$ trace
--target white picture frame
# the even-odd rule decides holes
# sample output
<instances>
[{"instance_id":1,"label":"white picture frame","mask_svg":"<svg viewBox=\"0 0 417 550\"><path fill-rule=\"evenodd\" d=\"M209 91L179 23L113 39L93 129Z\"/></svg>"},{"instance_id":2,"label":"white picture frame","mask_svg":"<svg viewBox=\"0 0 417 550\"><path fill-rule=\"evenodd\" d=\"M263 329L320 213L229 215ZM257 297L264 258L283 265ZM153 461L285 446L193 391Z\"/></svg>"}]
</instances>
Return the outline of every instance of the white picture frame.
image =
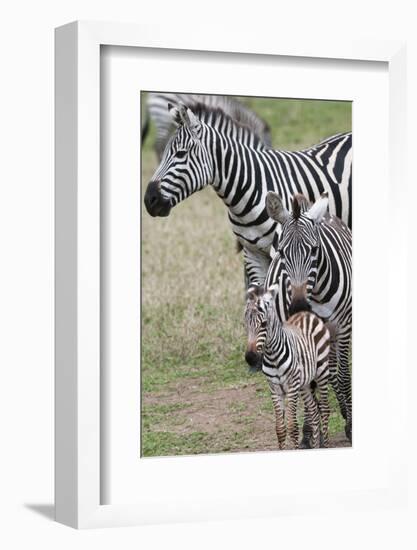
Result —
<instances>
[{"instance_id":1,"label":"white picture frame","mask_svg":"<svg viewBox=\"0 0 417 550\"><path fill-rule=\"evenodd\" d=\"M242 31L237 30L214 37L199 26L184 35L168 28L156 32L155 28L124 24L76 22L56 29L56 333L56 520L65 524L79 528L128 525L177 520L248 516L248 506L235 501L211 500L187 516L175 505L175 495L167 501L163 515L151 502L147 509L130 504L101 504L101 465L100 335L100 49L102 45L280 56L387 62L389 74L389 122L390 190L398 203L405 188L404 164L405 138L405 45L400 42L376 41L348 42L292 41L261 35L250 38ZM396 435L397 450L390 460L390 474L383 490L364 490L354 495L345 495L345 509L369 505L389 506L399 504L405 499L406 477L402 467L405 431ZM304 514L313 505L317 508L317 494L304 494L302 505L298 495L288 495L285 501L269 508L269 515L298 510ZM404 344L397 355L397 396L406 389L406 348ZM393 208L392 213L396 237L400 239L406 228L406 223L398 209ZM396 265L405 270L405 251L399 248L391 251L396 257ZM405 409L397 413L405 416Z\"/></svg>"}]
</instances>

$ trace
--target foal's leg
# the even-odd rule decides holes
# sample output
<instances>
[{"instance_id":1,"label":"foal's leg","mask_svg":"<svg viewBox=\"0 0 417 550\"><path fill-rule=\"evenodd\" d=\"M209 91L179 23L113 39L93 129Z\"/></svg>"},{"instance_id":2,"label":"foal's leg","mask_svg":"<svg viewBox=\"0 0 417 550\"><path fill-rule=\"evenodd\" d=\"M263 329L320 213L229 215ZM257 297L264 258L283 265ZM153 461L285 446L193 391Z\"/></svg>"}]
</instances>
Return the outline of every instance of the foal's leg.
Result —
<instances>
[{"instance_id":1,"label":"foal's leg","mask_svg":"<svg viewBox=\"0 0 417 550\"><path fill-rule=\"evenodd\" d=\"M312 432L310 440L310 448L318 448L320 445L320 419L318 407L317 402L308 385L301 390L302 396L304 403L305 408L310 412L308 412L311 424L311 430Z\"/></svg>"},{"instance_id":2,"label":"foal's leg","mask_svg":"<svg viewBox=\"0 0 417 550\"><path fill-rule=\"evenodd\" d=\"M300 392L298 383L290 386L288 392L286 412L287 426L289 440L286 448L291 449L298 449L298 438L299 430L297 420L297 407L299 394Z\"/></svg>"},{"instance_id":3,"label":"foal's leg","mask_svg":"<svg viewBox=\"0 0 417 550\"><path fill-rule=\"evenodd\" d=\"M300 444L300 448L307 449L311 448L311 440L312 432L311 419L309 415L309 411L304 402L304 420L302 432L303 434L302 440ZM310 390L314 398L315 395L316 384L314 380L310 385Z\"/></svg>"},{"instance_id":4,"label":"foal's leg","mask_svg":"<svg viewBox=\"0 0 417 550\"><path fill-rule=\"evenodd\" d=\"M311 438L312 434L311 419L309 415L309 411L305 404L304 405L304 421L302 431L302 439L300 444L300 448L303 449L307 449L311 448Z\"/></svg>"},{"instance_id":5,"label":"foal's leg","mask_svg":"<svg viewBox=\"0 0 417 550\"><path fill-rule=\"evenodd\" d=\"M278 445L279 449L285 449L286 431L284 413L284 397L281 388L277 385L269 381L270 390L275 413L276 425L276 432L278 441Z\"/></svg>"}]
</instances>

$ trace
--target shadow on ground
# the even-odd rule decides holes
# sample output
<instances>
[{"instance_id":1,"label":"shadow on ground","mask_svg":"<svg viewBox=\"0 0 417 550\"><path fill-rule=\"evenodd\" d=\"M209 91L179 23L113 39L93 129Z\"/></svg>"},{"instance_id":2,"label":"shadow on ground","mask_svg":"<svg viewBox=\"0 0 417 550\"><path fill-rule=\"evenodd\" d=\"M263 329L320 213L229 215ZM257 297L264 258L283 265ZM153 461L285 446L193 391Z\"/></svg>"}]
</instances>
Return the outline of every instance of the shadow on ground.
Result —
<instances>
[{"instance_id":1,"label":"shadow on ground","mask_svg":"<svg viewBox=\"0 0 417 550\"><path fill-rule=\"evenodd\" d=\"M28 509L52 521L55 521L55 508L53 504L30 504L26 503L24 506Z\"/></svg>"}]
</instances>

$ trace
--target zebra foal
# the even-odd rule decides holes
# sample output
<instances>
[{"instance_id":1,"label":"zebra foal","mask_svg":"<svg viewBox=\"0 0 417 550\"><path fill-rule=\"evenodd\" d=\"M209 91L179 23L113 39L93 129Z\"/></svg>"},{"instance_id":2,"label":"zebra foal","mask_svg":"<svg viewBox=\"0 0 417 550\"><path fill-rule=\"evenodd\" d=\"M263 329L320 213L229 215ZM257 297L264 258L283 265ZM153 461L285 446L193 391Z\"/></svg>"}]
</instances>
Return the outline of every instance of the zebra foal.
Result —
<instances>
[{"instance_id":1,"label":"zebra foal","mask_svg":"<svg viewBox=\"0 0 417 550\"><path fill-rule=\"evenodd\" d=\"M275 302L278 286L274 285L265 290L258 286L251 286L248 291L245 313L245 322L248 334L248 347L245 357L249 365L254 368L261 368L268 380L275 412L278 445L280 449L289 448L295 449L299 447L299 428L297 422L297 407L299 396L303 399L305 411L305 422L309 426L310 440L308 445L316 449L320 444L320 423L322 434L322 445L328 448L328 424L330 413L328 397L328 382L329 372L328 365L331 341L330 334L324 323L314 314L307 312L300 312L289 318L287 322L281 323L275 307ZM320 394L319 404L310 387L313 382L317 383L317 388Z\"/></svg>"}]
</instances>

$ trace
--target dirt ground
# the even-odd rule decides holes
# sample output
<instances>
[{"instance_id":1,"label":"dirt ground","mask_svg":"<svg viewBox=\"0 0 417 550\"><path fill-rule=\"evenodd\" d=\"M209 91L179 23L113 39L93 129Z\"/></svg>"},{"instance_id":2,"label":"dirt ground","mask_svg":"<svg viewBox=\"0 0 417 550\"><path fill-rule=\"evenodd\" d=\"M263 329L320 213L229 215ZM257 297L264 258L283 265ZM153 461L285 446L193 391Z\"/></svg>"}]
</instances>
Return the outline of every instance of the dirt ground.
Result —
<instances>
[{"instance_id":1,"label":"dirt ground","mask_svg":"<svg viewBox=\"0 0 417 550\"><path fill-rule=\"evenodd\" d=\"M265 396L259 396L259 380L253 381L238 387L215 389L209 392L201 391L201 386L206 381L197 379L191 382L170 384L166 391L158 394L145 395L143 405L145 410L157 409L162 405L165 411L171 409L171 414L165 414L160 417L153 415L147 428L153 432L176 434L180 440L195 433L206 435L211 444L205 452L233 452L277 450L273 407L264 401ZM350 444L343 433L336 433L330 440L330 447L349 447ZM183 453L180 448L176 448L176 454L187 454L194 451L186 447ZM197 447L194 452L204 452L204 448Z\"/></svg>"}]
</instances>

